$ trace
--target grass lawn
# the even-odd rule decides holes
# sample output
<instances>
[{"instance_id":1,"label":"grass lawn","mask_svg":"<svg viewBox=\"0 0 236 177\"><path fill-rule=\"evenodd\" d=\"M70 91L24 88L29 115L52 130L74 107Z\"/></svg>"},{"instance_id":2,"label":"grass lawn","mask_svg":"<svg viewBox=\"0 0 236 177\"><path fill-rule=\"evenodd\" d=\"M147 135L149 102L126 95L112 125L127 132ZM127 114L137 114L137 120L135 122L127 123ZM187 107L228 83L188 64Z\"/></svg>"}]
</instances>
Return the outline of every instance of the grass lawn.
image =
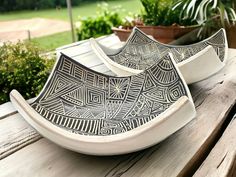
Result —
<instances>
[{"instance_id":1,"label":"grass lawn","mask_svg":"<svg viewBox=\"0 0 236 177\"><path fill-rule=\"evenodd\" d=\"M69 21L68 17L68 13L66 8L64 8L60 10L52 9L44 10L24 11L14 12L4 13L0 13L0 21L14 20L19 19L26 19L39 17L43 18L58 19ZM114 1L109 1L108 3L110 7L114 7L118 5L119 5L124 9L120 11L121 16L125 16L128 12L132 12L136 13L140 12L141 6L140 0L116 0ZM77 7L73 7L72 12L74 21L76 21L78 16L88 16L95 15L96 13L97 6L98 2L96 2L91 3L86 3L81 5Z\"/></svg>"},{"instance_id":2,"label":"grass lawn","mask_svg":"<svg viewBox=\"0 0 236 177\"><path fill-rule=\"evenodd\" d=\"M4 21L21 19L38 18L44 18L57 19L62 20L69 21L68 16L68 12L66 8L62 8L64 9L58 10L55 9L28 11L11 12L7 13L0 13L0 21ZM60 46L72 43L71 37L71 33L69 31L67 32L58 33L51 35L32 39L32 42L35 43L41 48L47 51L51 51ZM120 15L124 17L125 16L130 12L135 13L139 13L142 6L140 2L140 0L115 0L113 1L109 1L108 3L110 8L113 8L117 6L121 6L121 8ZM78 20L78 16L89 16L96 15L97 5L100 2L95 2L91 3L86 3L79 6L72 9L74 23Z\"/></svg>"},{"instance_id":3,"label":"grass lawn","mask_svg":"<svg viewBox=\"0 0 236 177\"><path fill-rule=\"evenodd\" d=\"M41 48L46 51L51 51L58 47L68 44L72 43L71 34L69 31L68 32L64 32L58 33L52 35L36 38L34 38L30 41L35 44Z\"/></svg>"}]
</instances>

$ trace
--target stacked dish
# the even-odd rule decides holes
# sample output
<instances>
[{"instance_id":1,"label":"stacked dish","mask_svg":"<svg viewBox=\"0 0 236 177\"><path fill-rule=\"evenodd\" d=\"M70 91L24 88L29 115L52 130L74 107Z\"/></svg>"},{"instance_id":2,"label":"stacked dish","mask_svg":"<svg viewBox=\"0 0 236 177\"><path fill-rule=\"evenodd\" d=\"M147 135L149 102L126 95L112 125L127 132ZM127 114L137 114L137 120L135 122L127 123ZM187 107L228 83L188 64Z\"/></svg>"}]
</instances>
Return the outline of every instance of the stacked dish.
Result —
<instances>
[{"instance_id":1,"label":"stacked dish","mask_svg":"<svg viewBox=\"0 0 236 177\"><path fill-rule=\"evenodd\" d=\"M223 30L219 31L216 35L200 44L206 47L199 49L195 43L195 50L187 46L188 49L184 56L180 52L184 47L160 46L158 42L148 37L139 30L135 28L131 36L125 45L120 49L115 51L104 47L93 40L90 40L99 58L101 58L108 67L119 75L127 75L123 76L115 77L96 72L90 69L69 57L63 54L58 59L43 89L31 105L15 90L10 93L10 97L13 104L31 126L33 126L40 134L61 146L71 150L87 154L100 155L111 155L129 153L149 147L163 140L185 125L195 117L196 113L193 101L185 80L182 75L187 65L192 67L198 66L203 62L211 64L214 61L217 68L212 68L211 72L219 70L224 64L227 53L227 46ZM212 43L214 41L223 41L223 44ZM198 70L192 75L200 75ZM217 58L203 58L207 56L213 57ZM202 78L204 76L197 76L197 79ZM179 62L178 66L175 61Z\"/></svg>"},{"instance_id":2,"label":"stacked dish","mask_svg":"<svg viewBox=\"0 0 236 177\"><path fill-rule=\"evenodd\" d=\"M173 54L174 59L178 66L186 82L189 84L205 79L214 74L224 67L227 56L228 50L228 45L225 31L223 28L207 39L195 44L178 46L172 45L163 44L155 40L147 35L137 28L135 27L133 31L124 46L118 49L111 49L104 46L98 43L95 39L91 38L90 41L92 47L94 51L97 55L104 63L108 68L119 76L123 76L135 74L139 73L155 63L156 59L160 58L164 55L169 52Z\"/></svg>"}]
</instances>

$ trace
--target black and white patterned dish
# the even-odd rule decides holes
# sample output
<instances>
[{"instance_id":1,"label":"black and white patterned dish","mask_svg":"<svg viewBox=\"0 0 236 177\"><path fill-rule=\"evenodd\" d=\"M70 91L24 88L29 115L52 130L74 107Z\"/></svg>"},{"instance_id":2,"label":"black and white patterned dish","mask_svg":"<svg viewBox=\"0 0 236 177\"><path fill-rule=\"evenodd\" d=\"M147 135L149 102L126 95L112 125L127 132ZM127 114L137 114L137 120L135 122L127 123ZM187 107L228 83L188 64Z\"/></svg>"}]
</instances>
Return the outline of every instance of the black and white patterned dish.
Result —
<instances>
[{"instance_id":1,"label":"black and white patterned dish","mask_svg":"<svg viewBox=\"0 0 236 177\"><path fill-rule=\"evenodd\" d=\"M101 44L97 43L95 39L90 39L91 45L94 51L99 58L103 60L104 64L115 73L120 76L125 76L138 73L156 63L156 59L160 58L167 53L171 52L183 75L187 83L197 82L208 77L221 69L225 65L225 61L227 57L228 47L225 31L224 29L221 29L216 33L209 38L195 44L178 46L174 45L163 44L155 40L147 35L137 28L135 27L133 31L124 46L118 49L111 49L106 47ZM190 74L186 69L187 67L190 71L195 68L200 68L199 72L193 74L195 78L187 78ZM205 74L199 73L204 69ZM203 67L209 64L211 65L207 67Z\"/></svg>"},{"instance_id":2,"label":"black and white patterned dish","mask_svg":"<svg viewBox=\"0 0 236 177\"><path fill-rule=\"evenodd\" d=\"M56 63L50 76L42 91L33 103L29 105L17 91L13 90L10 95L12 103L27 121L41 134L52 141L62 146L75 151L90 154L102 155L121 154L136 151L150 146L161 141L182 127L195 116L195 110L190 93L186 84L174 63L171 55L167 54L161 58L157 59L155 64L139 74L126 77L115 77L102 74L89 69L65 55L63 53Z\"/></svg>"}]
</instances>

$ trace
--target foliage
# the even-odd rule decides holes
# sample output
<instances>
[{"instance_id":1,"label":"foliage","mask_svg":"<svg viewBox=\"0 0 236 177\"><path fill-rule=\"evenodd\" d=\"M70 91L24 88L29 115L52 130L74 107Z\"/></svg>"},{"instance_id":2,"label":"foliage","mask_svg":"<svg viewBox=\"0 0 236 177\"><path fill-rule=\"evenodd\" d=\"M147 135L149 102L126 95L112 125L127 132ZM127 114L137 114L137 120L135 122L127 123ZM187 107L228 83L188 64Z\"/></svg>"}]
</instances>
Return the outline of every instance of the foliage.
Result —
<instances>
[{"instance_id":1,"label":"foliage","mask_svg":"<svg viewBox=\"0 0 236 177\"><path fill-rule=\"evenodd\" d=\"M225 29L226 25L236 24L235 23L236 19L236 15L234 9L236 4L235 0L178 0L174 8L179 8L183 9L181 13L181 19L190 18L197 21L199 25L217 28L224 27Z\"/></svg>"},{"instance_id":2,"label":"foliage","mask_svg":"<svg viewBox=\"0 0 236 177\"><path fill-rule=\"evenodd\" d=\"M54 8L52 9L46 9L42 10L40 9L36 11L24 10L26 11L17 11L6 13L1 13L0 16L0 21L4 21L21 19L38 18L43 18L58 19L62 20L69 21L67 8L62 8L58 10ZM109 6L112 7L117 6L118 3L124 10L120 11L119 12L119 13L122 17L127 15L127 12L132 11L130 12L138 13L141 6L141 4L139 0L120 0L118 1L108 1ZM97 4L98 3L95 2L91 3L84 3L78 6L72 6L72 11L73 19L77 19L78 15L83 16L90 16L91 12L95 13L97 8Z\"/></svg>"},{"instance_id":3,"label":"foliage","mask_svg":"<svg viewBox=\"0 0 236 177\"><path fill-rule=\"evenodd\" d=\"M66 1L64 0L39 0L35 1L29 0L1 0L0 3L0 12L4 12L20 10L24 10L28 9L32 10L41 9L51 8L60 7L65 7L66 5ZM83 0L72 0L72 4L74 5L78 5Z\"/></svg>"},{"instance_id":4,"label":"foliage","mask_svg":"<svg viewBox=\"0 0 236 177\"><path fill-rule=\"evenodd\" d=\"M131 29L135 26L141 25L140 26L144 25L143 21L140 15L138 14L133 13L129 12L127 16L125 16L122 20L122 27L125 29Z\"/></svg>"},{"instance_id":5,"label":"foliage","mask_svg":"<svg viewBox=\"0 0 236 177\"><path fill-rule=\"evenodd\" d=\"M22 95L27 99L31 98L36 96L42 88L48 77L51 68L55 60L47 60L46 58L39 55L39 49L31 44L27 43L18 42L17 44L5 43L0 48L0 91L1 89L0 96L0 104L5 103L3 102L9 101L9 94L12 89L16 89L21 92Z\"/></svg>"},{"instance_id":6,"label":"foliage","mask_svg":"<svg viewBox=\"0 0 236 177\"><path fill-rule=\"evenodd\" d=\"M1 0L0 3L0 12L6 12L20 10L32 10L43 9L56 8L67 7L66 0L39 0L35 1L31 0ZM75 6L83 4L93 2L97 2L102 1L104 0L71 0L72 7L73 6ZM110 0L105 0L108 1L112 1ZM116 0L112 0L114 1Z\"/></svg>"},{"instance_id":7,"label":"foliage","mask_svg":"<svg viewBox=\"0 0 236 177\"><path fill-rule=\"evenodd\" d=\"M120 8L115 8L111 10L108 8L108 4L104 3L101 5L99 5L99 9L96 16L92 16L85 18L80 18L80 21L76 23L77 30L77 34L78 40L82 40L87 39L91 37L96 37L112 33L112 32L111 28L114 26L121 25L122 21L121 17L119 16L118 9Z\"/></svg>"},{"instance_id":8,"label":"foliage","mask_svg":"<svg viewBox=\"0 0 236 177\"><path fill-rule=\"evenodd\" d=\"M33 10L40 9L57 8L66 7L66 0L36 0L38 1L30 0L1 0L0 3L0 12L6 12L20 10ZM91 2L96 2L100 0L71 0L72 5L75 6L79 5L79 4Z\"/></svg>"},{"instance_id":9,"label":"foliage","mask_svg":"<svg viewBox=\"0 0 236 177\"><path fill-rule=\"evenodd\" d=\"M173 0L141 0L142 6L143 4L142 18L145 24L148 25L160 25L167 26L175 24L182 25L192 25L196 24L196 21L193 21L189 18L181 19L179 16L180 13L182 9L176 7L174 11L172 8L175 4Z\"/></svg>"}]
</instances>

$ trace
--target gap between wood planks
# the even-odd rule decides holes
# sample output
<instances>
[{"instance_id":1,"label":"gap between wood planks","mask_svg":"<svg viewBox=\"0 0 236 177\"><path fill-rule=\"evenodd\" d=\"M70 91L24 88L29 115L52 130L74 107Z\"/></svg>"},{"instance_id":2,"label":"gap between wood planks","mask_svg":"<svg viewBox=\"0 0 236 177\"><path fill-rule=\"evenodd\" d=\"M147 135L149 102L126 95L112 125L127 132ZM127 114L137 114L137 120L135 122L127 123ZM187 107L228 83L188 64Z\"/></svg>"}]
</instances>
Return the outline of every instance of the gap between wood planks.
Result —
<instances>
[{"instance_id":1,"label":"gap between wood planks","mask_svg":"<svg viewBox=\"0 0 236 177\"><path fill-rule=\"evenodd\" d=\"M190 164L189 162L188 166L192 166L188 168L184 168L188 170L184 170L178 175L181 176L187 176L185 177L193 176L195 173L199 168L207 157L211 151L217 143L232 120L233 119L235 119L236 115L236 99L235 101L231 107L225 115L226 118L225 119L215 130L212 135L213 136L209 136L206 141L210 142L207 144L208 143L203 144L203 145L198 151L202 152L201 153L197 153L197 155L200 154L200 156L191 158L194 159L196 158L198 160L190 160L194 163ZM235 162L232 167L232 171L236 170L236 162ZM224 82L222 82L218 84L222 84Z\"/></svg>"}]
</instances>

